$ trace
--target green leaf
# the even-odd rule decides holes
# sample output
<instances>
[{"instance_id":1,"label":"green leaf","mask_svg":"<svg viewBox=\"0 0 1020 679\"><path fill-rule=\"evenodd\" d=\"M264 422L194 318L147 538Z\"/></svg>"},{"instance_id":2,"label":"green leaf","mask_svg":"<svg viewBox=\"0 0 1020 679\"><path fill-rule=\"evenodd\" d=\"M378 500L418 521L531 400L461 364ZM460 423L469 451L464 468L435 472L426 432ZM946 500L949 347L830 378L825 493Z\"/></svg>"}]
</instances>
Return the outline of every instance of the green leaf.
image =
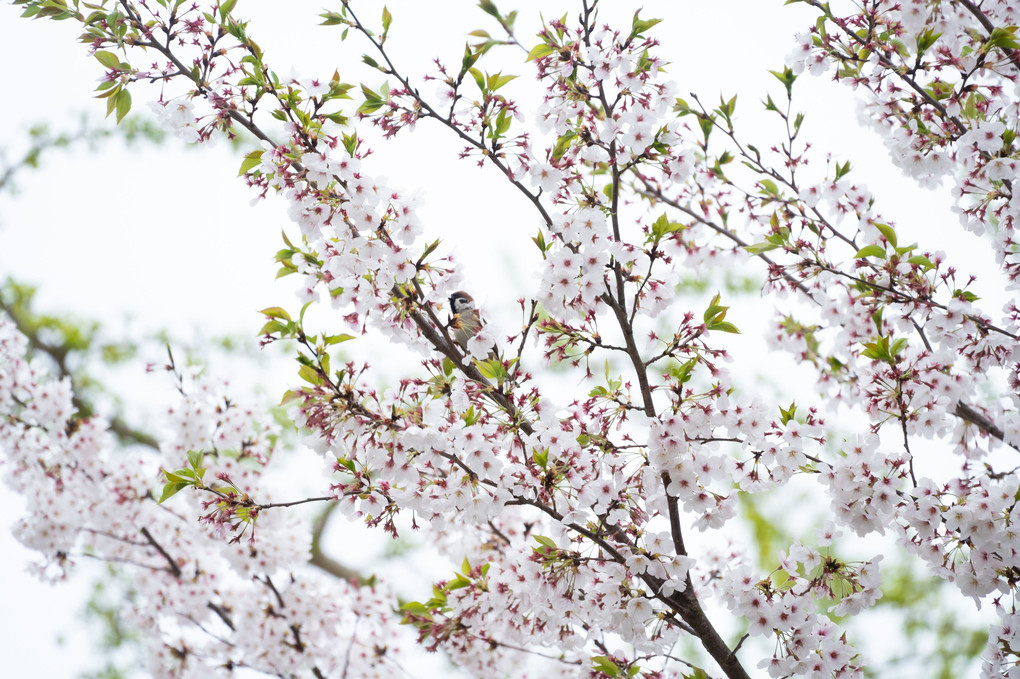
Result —
<instances>
[{"instance_id":1,"label":"green leaf","mask_svg":"<svg viewBox=\"0 0 1020 679\"><path fill-rule=\"evenodd\" d=\"M1015 34L1017 30L1017 26L1010 26L1006 27L995 27L991 32L982 49L986 51L994 48L1014 50L1020 48L1020 45Z\"/></svg>"},{"instance_id":2,"label":"green leaf","mask_svg":"<svg viewBox=\"0 0 1020 679\"><path fill-rule=\"evenodd\" d=\"M362 84L361 89L365 100L356 111L360 114L371 114L383 106L384 102L383 97L366 86Z\"/></svg>"},{"instance_id":3,"label":"green leaf","mask_svg":"<svg viewBox=\"0 0 1020 679\"><path fill-rule=\"evenodd\" d=\"M415 601L411 601L403 604L400 606L400 610L412 614L426 614L429 610L424 604Z\"/></svg>"},{"instance_id":4,"label":"green leaf","mask_svg":"<svg viewBox=\"0 0 1020 679\"><path fill-rule=\"evenodd\" d=\"M486 79L483 73L476 68L472 67L468 71L476 83L476 84L483 95L487 94L486 83Z\"/></svg>"},{"instance_id":5,"label":"green leaf","mask_svg":"<svg viewBox=\"0 0 1020 679\"><path fill-rule=\"evenodd\" d=\"M322 378L316 369L307 365L303 365L299 368L298 375L307 382L316 386L322 384Z\"/></svg>"},{"instance_id":6,"label":"green leaf","mask_svg":"<svg viewBox=\"0 0 1020 679\"><path fill-rule=\"evenodd\" d=\"M340 14L335 12L325 12L319 15L319 16L324 19L319 25L327 26L336 25L349 25L350 22Z\"/></svg>"},{"instance_id":7,"label":"green leaf","mask_svg":"<svg viewBox=\"0 0 1020 679\"><path fill-rule=\"evenodd\" d=\"M478 5L483 11L497 19L500 19L501 17L497 7L493 1L489 0L480 0Z\"/></svg>"},{"instance_id":8,"label":"green leaf","mask_svg":"<svg viewBox=\"0 0 1020 679\"><path fill-rule=\"evenodd\" d=\"M615 678L620 676L620 667L606 656L594 656L592 659L594 670Z\"/></svg>"},{"instance_id":9,"label":"green leaf","mask_svg":"<svg viewBox=\"0 0 1020 679\"><path fill-rule=\"evenodd\" d=\"M721 293L717 293L712 299L709 306L703 314L703 321L708 322L721 313L724 316L728 307L720 306L718 303L721 297Z\"/></svg>"},{"instance_id":10,"label":"green leaf","mask_svg":"<svg viewBox=\"0 0 1020 679\"><path fill-rule=\"evenodd\" d=\"M526 61L532 61L551 55L557 51L555 47L545 43L541 43L532 48L527 56Z\"/></svg>"},{"instance_id":11,"label":"green leaf","mask_svg":"<svg viewBox=\"0 0 1020 679\"><path fill-rule=\"evenodd\" d=\"M336 335L332 335L324 336L323 340L325 345L329 346L355 339L355 336L348 334L338 334Z\"/></svg>"},{"instance_id":12,"label":"green leaf","mask_svg":"<svg viewBox=\"0 0 1020 679\"><path fill-rule=\"evenodd\" d=\"M255 167L261 164L261 160L264 150L260 149L246 154L238 172L238 177L246 174Z\"/></svg>"},{"instance_id":13,"label":"green leaf","mask_svg":"<svg viewBox=\"0 0 1020 679\"><path fill-rule=\"evenodd\" d=\"M757 255L780 247L777 243L762 242L745 246L744 249L753 255Z\"/></svg>"},{"instance_id":14,"label":"green leaf","mask_svg":"<svg viewBox=\"0 0 1020 679\"><path fill-rule=\"evenodd\" d=\"M897 245L897 237L894 229L890 225L882 223L876 222L873 224L885 238L887 242L895 248Z\"/></svg>"},{"instance_id":15,"label":"green leaf","mask_svg":"<svg viewBox=\"0 0 1020 679\"><path fill-rule=\"evenodd\" d=\"M123 87L116 97L116 122L120 123L130 110L132 102L130 92Z\"/></svg>"},{"instance_id":16,"label":"green leaf","mask_svg":"<svg viewBox=\"0 0 1020 679\"><path fill-rule=\"evenodd\" d=\"M348 134L344 133L343 136L343 145L348 154L353 156L357 148L359 140L355 133Z\"/></svg>"},{"instance_id":17,"label":"green leaf","mask_svg":"<svg viewBox=\"0 0 1020 679\"><path fill-rule=\"evenodd\" d=\"M540 229L536 237L532 237L532 240L540 250L544 258L547 251L549 247L546 242L542 230Z\"/></svg>"},{"instance_id":18,"label":"green leaf","mask_svg":"<svg viewBox=\"0 0 1020 679\"><path fill-rule=\"evenodd\" d=\"M282 319L288 321L292 320L288 312L280 307L268 307L258 312L270 318Z\"/></svg>"},{"instance_id":19,"label":"green leaf","mask_svg":"<svg viewBox=\"0 0 1020 679\"><path fill-rule=\"evenodd\" d=\"M871 244L860 249L855 255L855 259L861 259L869 257L876 257L884 259L886 255L884 248L876 244Z\"/></svg>"},{"instance_id":20,"label":"green leaf","mask_svg":"<svg viewBox=\"0 0 1020 679\"><path fill-rule=\"evenodd\" d=\"M671 376L681 384L683 384L690 380L693 369L698 363L698 357L693 357L679 366L670 369Z\"/></svg>"},{"instance_id":21,"label":"green leaf","mask_svg":"<svg viewBox=\"0 0 1020 679\"><path fill-rule=\"evenodd\" d=\"M501 360L494 358L482 361L474 361L480 373L488 379L496 380L497 382L501 382L505 380L507 376L506 370Z\"/></svg>"},{"instance_id":22,"label":"green leaf","mask_svg":"<svg viewBox=\"0 0 1020 679\"><path fill-rule=\"evenodd\" d=\"M571 141L576 138L576 133L572 130L567 130L562 136L557 139L552 151L552 155L554 159L559 160L566 152L570 146Z\"/></svg>"},{"instance_id":23,"label":"green leaf","mask_svg":"<svg viewBox=\"0 0 1020 679\"><path fill-rule=\"evenodd\" d=\"M458 575L452 580L448 583L447 588L448 591L451 591L459 589L470 586L470 581L462 576Z\"/></svg>"},{"instance_id":24,"label":"green leaf","mask_svg":"<svg viewBox=\"0 0 1020 679\"><path fill-rule=\"evenodd\" d=\"M109 51L97 51L94 56L102 65L108 69L115 70L119 70L120 66L120 61L118 57Z\"/></svg>"},{"instance_id":25,"label":"green leaf","mask_svg":"<svg viewBox=\"0 0 1020 679\"><path fill-rule=\"evenodd\" d=\"M727 119L731 118L735 111L735 107L737 96L736 94L727 101L723 102L721 96L720 98L721 104L719 110L724 113Z\"/></svg>"},{"instance_id":26,"label":"green leaf","mask_svg":"<svg viewBox=\"0 0 1020 679\"><path fill-rule=\"evenodd\" d=\"M959 289L955 289L953 293L953 297L959 298L965 301L972 303L979 300L979 296L969 291Z\"/></svg>"},{"instance_id":27,"label":"green leaf","mask_svg":"<svg viewBox=\"0 0 1020 679\"><path fill-rule=\"evenodd\" d=\"M879 334L881 334L882 330L882 323L884 312L884 307L879 306L871 315L872 320Z\"/></svg>"},{"instance_id":28,"label":"green leaf","mask_svg":"<svg viewBox=\"0 0 1020 679\"><path fill-rule=\"evenodd\" d=\"M163 469L163 473L168 482L179 483L187 483L187 478L192 478L193 476L189 470L177 470L172 472Z\"/></svg>"},{"instance_id":29,"label":"green leaf","mask_svg":"<svg viewBox=\"0 0 1020 679\"><path fill-rule=\"evenodd\" d=\"M770 71L770 73L783 83L789 99L792 95L792 87L797 77L790 67L785 67L782 72L774 71Z\"/></svg>"},{"instance_id":30,"label":"green leaf","mask_svg":"<svg viewBox=\"0 0 1020 679\"><path fill-rule=\"evenodd\" d=\"M631 35L635 37L640 36L645 32L653 27L662 21L661 19L653 19L643 20L639 18L639 11L635 12L632 22L632 30Z\"/></svg>"},{"instance_id":31,"label":"green leaf","mask_svg":"<svg viewBox=\"0 0 1020 679\"><path fill-rule=\"evenodd\" d=\"M171 482L164 485L163 491L158 502L162 503L177 493L190 485L194 485L184 482Z\"/></svg>"},{"instance_id":32,"label":"green leaf","mask_svg":"<svg viewBox=\"0 0 1020 679\"><path fill-rule=\"evenodd\" d=\"M726 321L710 323L706 326L708 330L725 332L735 334L740 334L739 329L731 323Z\"/></svg>"},{"instance_id":33,"label":"green leaf","mask_svg":"<svg viewBox=\"0 0 1020 679\"><path fill-rule=\"evenodd\" d=\"M509 130L512 119L507 108L502 108L497 118L495 127L492 132L492 136L497 137L501 137Z\"/></svg>"},{"instance_id":34,"label":"green leaf","mask_svg":"<svg viewBox=\"0 0 1020 679\"><path fill-rule=\"evenodd\" d=\"M277 333L286 333L288 330L291 324L274 319L266 322L262 327L257 334L258 336L273 335Z\"/></svg>"},{"instance_id":35,"label":"green leaf","mask_svg":"<svg viewBox=\"0 0 1020 679\"><path fill-rule=\"evenodd\" d=\"M481 50L473 50L468 43L465 47L465 52L462 59L461 74L467 73L470 68L477 62L481 55Z\"/></svg>"},{"instance_id":36,"label":"green leaf","mask_svg":"<svg viewBox=\"0 0 1020 679\"><path fill-rule=\"evenodd\" d=\"M942 33L935 33L933 28L929 27L916 36L917 56L920 57L941 37Z\"/></svg>"},{"instance_id":37,"label":"green leaf","mask_svg":"<svg viewBox=\"0 0 1020 679\"><path fill-rule=\"evenodd\" d=\"M784 426L786 424L795 417L797 405L793 401L787 409L783 409L780 405L781 422Z\"/></svg>"},{"instance_id":38,"label":"green leaf","mask_svg":"<svg viewBox=\"0 0 1020 679\"><path fill-rule=\"evenodd\" d=\"M490 76L489 81L489 91L495 91L519 76L514 75L502 75L498 73L494 76Z\"/></svg>"},{"instance_id":39,"label":"green leaf","mask_svg":"<svg viewBox=\"0 0 1020 679\"><path fill-rule=\"evenodd\" d=\"M876 360L886 360L886 355L877 343L871 342L873 343L864 343L865 348L861 353L862 356Z\"/></svg>"},{"instance_id":40,"label":"green leaf","mask_svg":"<svg viewBox=\"0 0 1020 679\"><path fill-rule=\"evenodd\" d=\"M887 362L894 366L897 361L897 356L907 345L909 341L905 338L898 338L890 344L889 337L883 336L875 339L875 341L862 343L864 349L861 353L862 356L875 360Z\"/></svg>"},{"instance_id":41,"label":"green leaf","mask_svg":"<svg viewBox=\"0 0 1020 679\"><path fill-rule=\"evenodd\" d=\"M545 536L539 535L533 535L532 537L541 545L550 549L556 549L556 543L552 539Z\"/></svg>"},{"instance_id":42,"label":"green leaf","mask_svg":"<svg viewBox=\"0 0 1020 679\"><path fill-rule=\"evenodd\" d=\"M924 271L928 271L934 268L934 264L924 255L914 255L907 259L907 263L921 267Z\"/></svg>"},{"instance_id":43,"label":"green leaf","mask_svg":"<svg viewBox=\"0 0 1020 679\"><path fill-rule=\"evenodd\" d=\"M663 213L653 222L649 230L649 235L645 242L650 243L657 243L666 235L680 231L686 228L684 224L670 221L666 213Z\"/></svg>"},{"instance_id":44,"label":"green leaf","mask_svg":"<svg viewBox=\"0 0 1020 679\"><path fill-rule=\"evenodd\" d=\"M713 120L710 116L702 114L698 114L698 122L704 136L705 142L707 144L709 137L714 126Z\"/></svg>"},{"instance_id":45,"label":"green leaf","mask_svg":"<svg viewBox=\"0 0 1020 679\"><path fill-rule=\"evenodd\" d=\"M438 239L427 245L425 249L419 257L419 261L423 261L433 252L437 249L441 241Z\"/></svg>"},{"instance_id":46,"label":"green leaf","mask_svg":"<svg viewBox=\"0 0 1020 679\"><path fill-rule=\"evenodd\" d=\"M773 197L779 197L779 191L777 186L772 180L768 179L764 179L759 182L766 195Z\"/></svg>"}]
</instances>

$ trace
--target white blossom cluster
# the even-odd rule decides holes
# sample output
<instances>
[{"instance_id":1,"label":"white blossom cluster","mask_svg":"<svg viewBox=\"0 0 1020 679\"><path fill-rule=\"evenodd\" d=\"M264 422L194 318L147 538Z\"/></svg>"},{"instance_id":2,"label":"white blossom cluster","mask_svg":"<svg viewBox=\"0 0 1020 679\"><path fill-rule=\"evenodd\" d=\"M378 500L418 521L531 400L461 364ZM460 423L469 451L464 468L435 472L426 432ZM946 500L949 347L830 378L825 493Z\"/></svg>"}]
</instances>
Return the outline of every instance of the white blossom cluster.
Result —
<instances>
[{"instance_id":1,"label":"white blossom cluster","mask_svg":"<svg viewBox=\"0 0 1020 679\"><path fill-rule=\"evenodd\" d=\"M229 538L236 532L217 520L197 521L198 515L216 513L196 490L186 490L159 504L161 469L174 470L182 463L182 450L204 450L205 482L267 498L260 478L271 450L255 413L230 404L223 389L199 377L185 380L188 395L166 413L165 426L170 435L163 440L160 455L141 451L118 451L103 419L75 420L68 380L54 380L43 366L26 360L27 340L6 316L0 318L0 413L0 446L4 484L34 501L13 528L18 540L41 555L33 566L40 576L55 580L67 577L77 561L87 557L123 565L130 578L135 605L123 611L122 623L138 630L145 646L146 671L155 677L204 677L222 667L250 668L264 673L287 675L314 667L334 675L347 665L360 676L382 677L401 676L390 595L305 571L310 537L306 525L282 512L268 512L257 521L257 540Z\"/></svg>"},{"instance_id":2,"label":"white blossom cluster","mask_svg":"<svg viewBox=\"0 0 1020 679\"><path fill-rule=\"evenodd\" d=\"M534 130L521 131L523 116L469 49L460 71L437 63L442 103L432 102L390 64L383 90L362 89L364 102L351 116L381 129L386 140L426 119L452 132L464 156L491 164L536 207L541 258L523 328L505 341L480 321L460 344L448 297L462 286L455 264L427 243L416 200L374 178L370 151L356 135L337 131L335 106L351 88L334 79L279 79L238 24L191 10L176 34L177 15L155 8L151 23L128 18L139 39L160 29L206 71L157 105L165 121L196 142L243 125L263 140L242 165L246 180L260 195L283 194L299 237L277 256L285 272L300 276L300 301L330 306L338 330L357 335L371 330L422 356L422 369L381 389L367 364L331 365L328 347L346 335L311 336L285 311L272 310L262 341L296 340L304 384L287 394L288 416L323 460L330 496L344 516L395 535L415 529L461 569L400 610L384 590L325 581L296 569L307 558L308 538L262 484L271 438L255 411L227 400L222 386L180 374L183 400L166 413L169 434L157 456L116 457L101 420L73 420L69 382L55 382L24 361L25 340L0 319L0 432L7 481L38 502L16 528L20 539L44 555L49 574L80 553L134 564L141 600L136 624L157 639L148 656L159 676L199 676L215 667L250 667L273 675L386 676L397 673L397 615L427 651L442 651L473 676L689 677L673 649L695 639L722 675L741 678L753 664L774 676L863 677L864 658L837 617L861 615L880 599L879 555L844 561L830 531L812 545L798 539L763 568L737 549L722 566L705 557L704 535L732 533L740 496L782 487L799 477L827 494L831 522L863 537L888 533L969 598L994 604L1001 615L986 652L985 676L1016 676L1017 480L1000 453L1020 449L1020 311L1014 301L993 321L943 253L899 243L895 227L876 210L876 196L837 162L808 180L801 171L813 159L796 114L767 99L787 136L754 146L736 132L734 99L712 108L680 98L639 12L629 30L601 26L586 2L578 19L548 21L531 55L544 93ZM969 3L877 1L837 17L826 3L812 2L832 30L803 35L782 80L790 100L796 73L833 70L867 96L869 115L887 137L896 162L927 186L952 173L962 225L992 239L1009 286L1020 278L1013 195L1019 53L1006 34L977 34ZM696 308L682 285L745 266L753 257L768 277L765 293L806 303L780 315L767 341L814 369L825 403L849 408L867 422L845 437L811 405L778 407L727 370L726 336L737 332L720 294ZM705 612L714 597L763 645L751 661L728 646ZM531 373L534 344L579 387L569 399L556 398ZM383 41L347 3L324 19L362 36L389 65ZM948 473L927 463L925 445L949 447L959 467ZM1010 2L978 10L991 25L1014 26ZM864 39L856 26L881 26L886 31ZM477 98L460 90L468 79L479 85ZM218 44L225 34L243 59ZM179 491L159 504L160 486Z\"/></svg>"}]
</instances>

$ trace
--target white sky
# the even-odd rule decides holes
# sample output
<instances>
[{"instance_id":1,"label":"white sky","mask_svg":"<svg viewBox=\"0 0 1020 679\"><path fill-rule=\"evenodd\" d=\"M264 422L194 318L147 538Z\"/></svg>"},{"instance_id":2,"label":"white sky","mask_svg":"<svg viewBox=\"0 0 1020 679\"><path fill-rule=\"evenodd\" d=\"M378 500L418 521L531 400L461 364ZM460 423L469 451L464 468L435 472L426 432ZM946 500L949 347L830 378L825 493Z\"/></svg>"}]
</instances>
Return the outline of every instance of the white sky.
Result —
<instances>
[{"instance_id":1,"label":"white sky","mask_svg":"<svg viewBox=\"0 0 1020 679\"><path fill-rule=\"evenodd\" d=\"M129 315L136 330L168 326L183 335L233 333L253 337L261 322L255 310L271 305L294 306L289 284L274 284L272 255L281 245L278 233L287 220L281 200L249 208L250 193L236 177L242 153L224 145L187 150L172 140L160 148L107 143L96 153L58 151L45 156L43 170L20 175L18 197L0 196L0 274L40 285L39 309L103 319L116 324ZM521 198L504 190L495 194L473 162L458 162L449 138L433 128L410 139L412 151L381 151L365 169L387 176L392 186L423 192L427 230L448 238L480 298L498 313L515 314L515 298L528 293L534 283L513 264L521 229L533 235L536 222ZM656 28L673 78L712 104L720 94L740 93L736 113L754 119L766 90L776 91L767 69L780 69L794 33L813 22L805 8L760 0L645 2L643 16L668 18ZM101 68L74 39L78 31L70 22L26 21L7 3L0 5L0 63L5 64L5 105L0 108L0 145L16 157L29 125L45 121L59 132L85 112L98 124L106 103L91 98ZM21 572L26 555L5 530L0 530L0 639L6 676L73 677L89 654L77 622L79 591L39 585ZM881 209L918 240L932 244L932 231L955 224L945 197L918 191L891 168L877 139L855 128L852 98L842 89L804 77L798 85L801 108L810 106L805 135L819 146L854 159L855 177L864 179L879 196ZM253 18L250 30L279 74L330 75L338 67L344 80L358 82L343 66L338 28L317 27L316 15L327 2L240 0L238 11ZM399 62L414 72L423 57L442 54L452 61L462 52L465 32L494 24L469 2L427 3L405 1L388 3L395 18L390 38ZM576 3L520 2L519 38L531 45L537 13L558 17ZM0 513L8 524L17 513L18 502L4 488L0 490ZM630 19L634 4L608 1L605 7ZM525 66L517 66L520 88L533 83ZM375 19L380 3L360 2ZM279 395L285 386L282 378L266 390ZM58 633L70 641L66 649L53 645ZM144 97L135 94L135 110L144 110Z\"/></svg>"}]
</instances>

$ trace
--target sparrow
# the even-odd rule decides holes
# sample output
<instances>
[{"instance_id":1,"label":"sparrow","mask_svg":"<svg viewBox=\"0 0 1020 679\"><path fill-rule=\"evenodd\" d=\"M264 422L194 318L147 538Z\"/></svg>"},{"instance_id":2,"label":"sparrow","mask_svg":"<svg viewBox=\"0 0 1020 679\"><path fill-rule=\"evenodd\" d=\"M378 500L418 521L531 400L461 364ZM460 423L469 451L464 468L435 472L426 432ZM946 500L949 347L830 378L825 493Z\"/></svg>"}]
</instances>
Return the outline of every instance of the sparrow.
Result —
<instances>
[{"instance_id":1,"label":"sparrow","mask_svg":"<svg viewBox=\"0 0 1020 679\"><path fill-rule=\"evenodd\" d=\"M449 299L450 303L451 313L448 324L452 338L467 353L467 344L469 339L480 331L482 324L479 312L476 308L473 298L467 292L457 291L450 295Z\"/></svg>"}]
</instances>

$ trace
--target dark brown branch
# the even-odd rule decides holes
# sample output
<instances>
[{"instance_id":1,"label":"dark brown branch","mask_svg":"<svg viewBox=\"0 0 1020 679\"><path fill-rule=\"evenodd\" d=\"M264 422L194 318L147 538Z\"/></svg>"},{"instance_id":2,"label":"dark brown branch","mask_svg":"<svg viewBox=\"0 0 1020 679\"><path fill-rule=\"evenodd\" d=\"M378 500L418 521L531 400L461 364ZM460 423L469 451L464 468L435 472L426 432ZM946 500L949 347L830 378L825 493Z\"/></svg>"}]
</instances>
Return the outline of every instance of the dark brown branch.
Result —
<instances>
[{"instance_id":1,"label":"dark brown branch","mask_svg":"<svg viewBox=\"0 0 1020 679\"><path fill-rule=\"evenodd\" d=\"M668 487L671 483L671 479L668 472L663 472L660 477L663 485L663 493L667 496L667 501L671 535L677 555L686 556L687 552L685 547L680 524L677 498L670 495L668 491Z\"/></svg>"},{"instance_id":2,"label":"dark brown branch","mask_svg":"<svg viewBox=\"0 0 1020 679\"><path fill-rule=\"evenodd\" d=\"M207 607L215 613L228 627L232 631L237 631L226 609L212 602L208 602Z\"/></svg>"},{"instance_id":3,"label":"dark brown branch","mask_svg":"<svg viewBox=\"0 0 1020 679\"><path fill-rule=\"evenodd\" d=\"M141 527L140 531L150 545L160 553L168 564L168 569L175 578L180 578L182 574L181 569L175 561L157 541L153 537L146 527Z\"/></svg>"},{"instance_id":4,"label":"dark brown branch","mask_svg":"<svg viewBox=\"0 0 1020 679\"><path fill-rule=\"evenodd\" d=\"M270 576L266 574L263 579L259 579L256 575L254 579L266 585L274 595L278 604L282 609L285 605L282 596L272 581Z\"/></svg>"},{"instance_id":5,"label":"dark brown branch","mask_svg":"<svg viewBox=\"0 0 1020 679\"><path fill-rule=\"evenodd\" d=\"M976 426L993 437L1004 442L1004 433L1002 429L996 425L992 421L970 405L960 402L955 407L953 414L967 422ZM1016 446L1010 445L1015 449L1020 450Z\"/></svg>"}]
</instances>

